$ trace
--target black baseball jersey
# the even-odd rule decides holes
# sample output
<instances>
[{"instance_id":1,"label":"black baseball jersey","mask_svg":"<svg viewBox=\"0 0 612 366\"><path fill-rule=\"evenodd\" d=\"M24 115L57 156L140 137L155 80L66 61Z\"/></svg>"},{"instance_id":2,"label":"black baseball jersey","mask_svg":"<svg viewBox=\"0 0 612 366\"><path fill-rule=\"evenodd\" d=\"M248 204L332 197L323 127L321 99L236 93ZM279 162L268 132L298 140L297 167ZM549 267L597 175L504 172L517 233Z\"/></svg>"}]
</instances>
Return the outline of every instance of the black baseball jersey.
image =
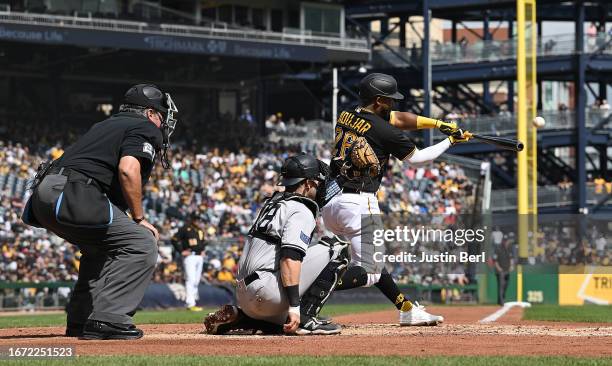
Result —
<instances>
[{"instance_id":1,"label":"black baseball jersey","mask_svg":"<svg viewBox=\"0 0 612 366\"><path fill-rule=\"evenodd\" d=\"M127 208L118 179L118 170L119 160L124 156L132 156L138 158L141 164L142 185L144 186L148 180L155 160L156 152L161 151L162 139L162 131L145 117L134 113L126 112L121 112L101 122L94 124L87 133L78 139L76 143L68 147L63 155L54 165L73 169L95 180L102 188L112 203L125 210Z\"/></svg>"},{"instance_id":2,"label":"black baseball jersey","mask_svg":"<svg viewBox=\"0 0 612 366\"><path fill-rule=\"evenodd\" d=\"M205 235L203 231L199 228L192 225L185 225L179 229L179 230L172 238L172 242L175 248L179 251L187 250L200 254L204 249L206 244L204 239Z\"/></svg>"},{"instance_id":3,"label":"black baseball jersey","mask_svg":"<svg viewBox=\"0 0 612 366\"><path fill-rule=\"evenodd\" d=\"M364 178L364 180L351 180L344 183L342 187L368 192L376 192L385 173L390 155L402 160L410 156L415 150L415 146L410 140L405 132L395 127L388 121L375 114L358 107L355 111L342 111L339 115L335 129L335 144L333 154L334 158L344 159L347 151L357 137L364 136L377 156L382 166L381 172L375 178ZM332 164L332 175L337 174L338 165Z\"/></svg>"}]
</instances>

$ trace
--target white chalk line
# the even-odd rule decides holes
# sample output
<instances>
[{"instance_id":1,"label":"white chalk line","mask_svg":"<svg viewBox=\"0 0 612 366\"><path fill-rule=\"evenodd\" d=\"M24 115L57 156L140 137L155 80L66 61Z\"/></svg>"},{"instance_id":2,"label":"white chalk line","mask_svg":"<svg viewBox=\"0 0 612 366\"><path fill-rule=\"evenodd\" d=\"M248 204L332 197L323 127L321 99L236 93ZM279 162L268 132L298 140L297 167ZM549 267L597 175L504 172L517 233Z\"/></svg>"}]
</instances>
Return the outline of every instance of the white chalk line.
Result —
<instances>
[{"instance_id":1,"label":"white chalk line","mask_svg":"<svg viewBox=\"0 0 612 366\"><path fill-rule=\"evenodd\" d=\"M525 308L531 306L531 304L526 302L518 302L515 301L511 302L507 302L499 309L493 313L479 321L481 323L490 323L496 321L504 315L512 308L517 306Z\"/></svg>"}]
</instances>

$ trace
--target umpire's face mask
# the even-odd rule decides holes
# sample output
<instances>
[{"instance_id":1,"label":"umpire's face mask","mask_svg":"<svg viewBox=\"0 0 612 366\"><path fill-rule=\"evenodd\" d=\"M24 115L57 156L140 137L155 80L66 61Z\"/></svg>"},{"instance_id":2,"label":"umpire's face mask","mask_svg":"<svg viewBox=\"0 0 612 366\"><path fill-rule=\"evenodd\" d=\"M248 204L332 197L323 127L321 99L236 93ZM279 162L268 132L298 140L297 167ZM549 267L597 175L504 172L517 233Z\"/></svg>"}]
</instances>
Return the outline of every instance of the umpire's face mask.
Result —
<instances>
[{"instance_id":1,"label":"umpire's face mask","mask_svg":"<svg viewBox=\"0 0 612 366\"><path fill-rule=\"evenodd\" d=\"M169 93L165 93L165 100L167 108L167 112L165 118L160 127L163 136L162 147L161 161L163 168L168 169L170 168L170 165L168 157L168 151L170 148L170 137L173 133L177 124L177 120L175 114L179 112L171 97Z\"/></svg>"}]
</instances>

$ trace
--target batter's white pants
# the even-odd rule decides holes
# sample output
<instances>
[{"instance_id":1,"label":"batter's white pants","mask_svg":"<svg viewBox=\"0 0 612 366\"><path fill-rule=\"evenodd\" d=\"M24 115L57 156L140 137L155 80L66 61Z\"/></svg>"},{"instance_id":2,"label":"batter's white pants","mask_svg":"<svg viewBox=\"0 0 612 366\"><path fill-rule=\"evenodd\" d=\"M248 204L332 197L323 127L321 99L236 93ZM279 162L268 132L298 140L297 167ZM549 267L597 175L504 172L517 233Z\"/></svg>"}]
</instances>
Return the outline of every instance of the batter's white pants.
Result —
<instances>
[{"instance_id":1,"label":"batter's white pants","mask_svg":"<svg viewBox=\"0 0 612 366\"><path fill-rule=\"evenodd\" d=\"M185 277L186 299L186 303L187 307L191 307L196 305L196 301L199 297L198 288L201 278L202 271L203 265L203 256L196 254L191 254L183 258L183 266Z\"/></svg>"},{"instance_id":2,"label":"batter's white pants","mask_svg":"<svg viewBox=\"0 0 612 366\"><path fill-rule=\"evenodd\" d=\"M380 222L380 210L377 199L374 193L362 193L341 193L333 198L327 205L323 207L321 214L326 229L351 243L351 265L363 267L369 274L380 274L383 267L382 263L375 262L374 251L384 251L383 247L375 247L371 240L374 230L383 228ZM377 282L376 278L372 284Z\"/></svg>"}]
</instances>

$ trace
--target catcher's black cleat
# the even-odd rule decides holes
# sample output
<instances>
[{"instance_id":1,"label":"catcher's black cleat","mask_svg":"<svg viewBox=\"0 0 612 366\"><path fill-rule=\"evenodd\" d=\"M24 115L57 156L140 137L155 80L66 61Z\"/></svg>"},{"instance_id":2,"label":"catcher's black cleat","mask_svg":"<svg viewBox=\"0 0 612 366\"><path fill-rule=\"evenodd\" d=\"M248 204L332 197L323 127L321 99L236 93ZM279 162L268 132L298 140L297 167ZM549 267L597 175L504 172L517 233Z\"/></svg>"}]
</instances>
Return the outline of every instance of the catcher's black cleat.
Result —
<instances>
[{"instance_id":1,"label":"catcher's black cleat","mask_svg":"<svg viewBox=\"0 0 612 366\"><path fill-rule=\"evenodd\" d=\"M342 333L341 332L342 329L340 325L331 322L324 324L316 318L313 317L304 323L300 324L300 325L296 331L296 335L330 335Z\"/></svg>"},{"instance_id":2,"label":"catcher's black cleat","mask_svg":"<svg viewBox=\"0 0 612 366\"><path fill-rule=\"evenodd\" d=\"M220 335L225 334L231 330L232 330L232 325L237 321L239 317L239 313L238 308L232 305L224 305L222 308L213 313L210 313L204 320L205 331L207 334Z\"/></svg>"},{"instance_id":3,"label":"catcher's black cleat","mask_svg":"<svg viewBox=\"0 0 612 366\"><path fill-rule=\"evenodd\" d=\"M87 320L87 321L83 330L83 334L79 339L92 340L129 340L142 338L144 333L141 329L136 328L136 326L131 324L119 324L94 320Z\"/></svg>"}]
</instances>

